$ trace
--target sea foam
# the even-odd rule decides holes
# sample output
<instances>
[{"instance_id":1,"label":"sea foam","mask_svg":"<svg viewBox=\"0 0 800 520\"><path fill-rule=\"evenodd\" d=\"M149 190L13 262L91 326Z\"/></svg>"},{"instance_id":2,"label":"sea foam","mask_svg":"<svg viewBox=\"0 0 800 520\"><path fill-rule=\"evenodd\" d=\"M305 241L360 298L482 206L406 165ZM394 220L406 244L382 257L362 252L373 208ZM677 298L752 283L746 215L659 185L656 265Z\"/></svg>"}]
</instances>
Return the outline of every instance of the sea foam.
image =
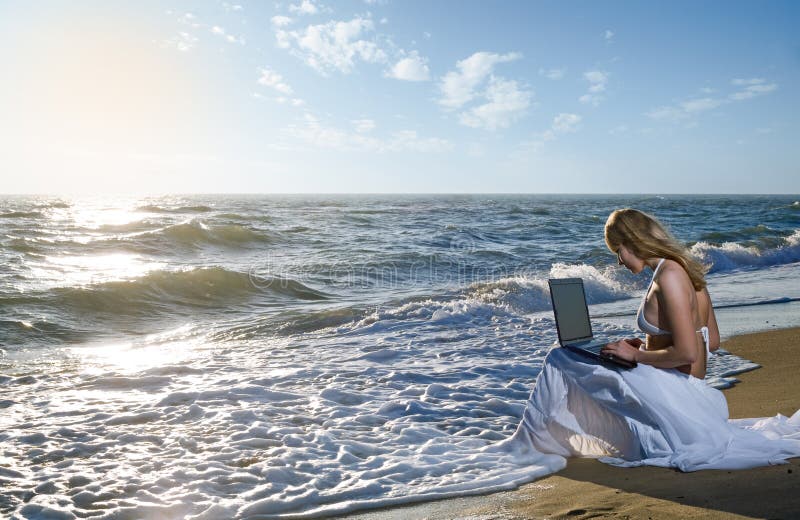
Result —
<instances>
[{"instance_id":1,"label":"sea foam","mask_svg":"<svg viewBox=\"0 0 800 520\"><path fill-rule=\"evenodd\" d=\"M698 242L692 246L691 252L703 262L711 265L710 273L716 273L730 271L735 269L760 267L789 264L800 261L800 230L795 230L792 234L783 239L783 244L777 247L766 249L760 249L755 246L744 246L735 242L726 242L720 245L713 245L706 242Z\"/></svg>"}]
</instances>

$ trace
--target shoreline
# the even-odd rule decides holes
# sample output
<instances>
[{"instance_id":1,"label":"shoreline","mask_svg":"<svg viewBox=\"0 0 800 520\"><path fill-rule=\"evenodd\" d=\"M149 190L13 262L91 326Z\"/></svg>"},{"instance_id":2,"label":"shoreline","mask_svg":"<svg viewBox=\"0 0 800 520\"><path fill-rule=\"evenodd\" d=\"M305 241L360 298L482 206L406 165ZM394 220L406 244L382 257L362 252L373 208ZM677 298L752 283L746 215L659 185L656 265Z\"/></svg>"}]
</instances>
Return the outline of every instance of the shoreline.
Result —
<instances>
[{"instance_id":1,"label":"shoreline","mask_svg":"<svg viewBox=\"0 0 800 520\"><path fill-rule=\"evenodd\" d=\"M431 520L504 520L534 518L601 518L606 517L637 518L790 518L800 510L800 498L795 491L800 488L800 458L791 459L788 464L733 471L711 470L683 473L673 469L653 467L618 468L590 459L572 458L564 470L509 491L463 497L353 513L343 517L349 520L394 520L423 518ZM737 383L723 391L728 403L730 418L767 417L779 414L790 416L800 408L800 386L789 384L800 370L800 326L737 335L724 340L721 346L731 353L759 364L761 368L736 375Z\"/></svg>"}]
</instances>

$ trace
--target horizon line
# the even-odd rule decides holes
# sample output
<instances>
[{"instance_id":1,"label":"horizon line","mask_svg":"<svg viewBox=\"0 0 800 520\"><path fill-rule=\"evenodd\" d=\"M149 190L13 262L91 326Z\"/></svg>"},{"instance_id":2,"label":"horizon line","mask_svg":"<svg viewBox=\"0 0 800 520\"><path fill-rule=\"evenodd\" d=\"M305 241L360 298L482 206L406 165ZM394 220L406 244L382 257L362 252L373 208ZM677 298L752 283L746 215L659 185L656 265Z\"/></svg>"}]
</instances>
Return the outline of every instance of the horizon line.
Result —
<instances>
[{"instance_id":1,"label":"horizon line","mask_svg":"<svg viewBox=\"0 0 800 520\"><path fill-rule=\"evenodd\" d=\"M155 192L127 193L108 191L110 192L92 192L84 193L18 192L0 193L0 197L36 196L43 197L105 196L149 197L160 196L210 196L214 195L243 196L330 196L334 195L347 196L384 196L388 195L405 196L476 196L493 195L510 196L533 195L546 196L555 195L562 196L566 195L585 196L800 196L800 192L792 193L763 192L759 193L735 192L707 192L703 193L685 192L542 192L223 192Z\"/></svg>"}]
</instances>

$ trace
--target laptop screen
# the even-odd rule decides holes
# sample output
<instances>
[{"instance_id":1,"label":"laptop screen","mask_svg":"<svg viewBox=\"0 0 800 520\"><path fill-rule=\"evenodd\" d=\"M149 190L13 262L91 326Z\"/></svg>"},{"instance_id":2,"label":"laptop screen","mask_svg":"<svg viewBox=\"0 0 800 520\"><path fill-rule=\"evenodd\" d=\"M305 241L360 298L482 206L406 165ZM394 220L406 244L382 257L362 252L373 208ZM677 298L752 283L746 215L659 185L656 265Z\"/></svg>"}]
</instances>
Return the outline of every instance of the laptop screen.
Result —
<instances>
[{"instance_id":1,"label":"laptop screen","mask_svg":"<svg viewBox=\"0 0 800 520\"><path fill-rule=\"evenodd\" d=\"M591 329L582 280L578 278L572 279L556 279L550 281L550 287L560 340L565 343L581 339L588 339L592 337Z\"/></svg>"}]
</instances>

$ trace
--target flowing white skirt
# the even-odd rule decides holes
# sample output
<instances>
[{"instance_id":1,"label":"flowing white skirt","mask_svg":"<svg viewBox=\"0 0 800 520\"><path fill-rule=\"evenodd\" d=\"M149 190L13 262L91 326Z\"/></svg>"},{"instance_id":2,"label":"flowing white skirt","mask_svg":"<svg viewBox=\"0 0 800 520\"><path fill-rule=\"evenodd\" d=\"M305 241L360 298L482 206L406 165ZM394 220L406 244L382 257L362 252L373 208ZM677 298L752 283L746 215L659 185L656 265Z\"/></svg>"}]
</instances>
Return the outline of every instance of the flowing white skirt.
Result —
<instances>
[{"instance_id":1,"label":"flowing white skirt","mask_svg":"<svg viewBox=\"0 0 800 520\"><path fill-rule=\"evenodd\" d=\"M683 471L706 469L738 469L782 463L788 458L800 456L800 410L790 418L780 415L768 418L748 419L729 419L726 399L720 391L709 386L702 380L671 370L658 369L644 364L628 370L604 365L562 348L555 348L549 353L529 399L521 422L515 434L509 441L517 449L570 457L592 457L617 466L649 465L678 468Z\"/></svg>"}]
</instances>

